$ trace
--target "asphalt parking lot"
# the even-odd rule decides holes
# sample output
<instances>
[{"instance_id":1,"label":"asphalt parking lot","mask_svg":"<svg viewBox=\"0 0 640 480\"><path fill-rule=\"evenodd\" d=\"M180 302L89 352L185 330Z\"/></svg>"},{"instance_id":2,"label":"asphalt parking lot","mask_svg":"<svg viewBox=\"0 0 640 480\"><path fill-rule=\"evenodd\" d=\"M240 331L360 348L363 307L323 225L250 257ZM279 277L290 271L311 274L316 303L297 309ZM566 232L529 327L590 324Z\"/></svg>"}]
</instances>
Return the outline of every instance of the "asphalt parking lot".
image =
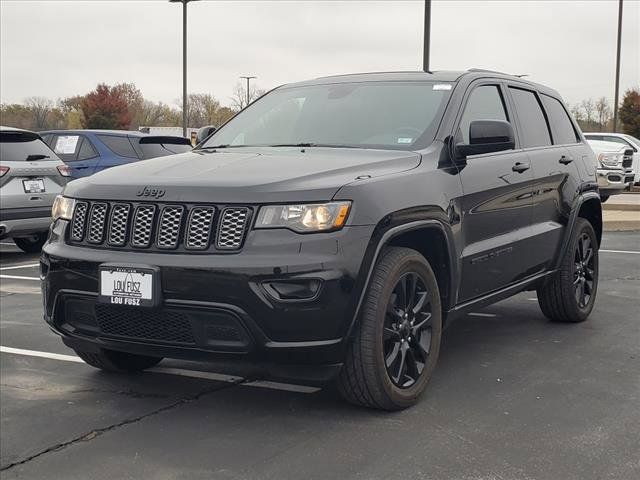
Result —
<instances>
[{"instance_id":1,"label":"asphalt parking lot","mask_svg":"<svg viewBox=\"0 0 640 480\"><path fill-rule=\"evenodd\" d=\"M164 360L155 371L126 377L102 373L83 364L43 324L36 255L25 255L5 239L0 246L1 434L1 478L56 479L400 479L407 478L476 480L511 479L640 479L640 232L605 233L600 260L600 283L595 311L586 323L574 325L550 324L541 314L532 291L470 315L452 325L445 334L438 368L422 401L415 408L392 414L351 407L338 399L333 392L218 374L216 366Z\"/></svg>"}]
</instances>

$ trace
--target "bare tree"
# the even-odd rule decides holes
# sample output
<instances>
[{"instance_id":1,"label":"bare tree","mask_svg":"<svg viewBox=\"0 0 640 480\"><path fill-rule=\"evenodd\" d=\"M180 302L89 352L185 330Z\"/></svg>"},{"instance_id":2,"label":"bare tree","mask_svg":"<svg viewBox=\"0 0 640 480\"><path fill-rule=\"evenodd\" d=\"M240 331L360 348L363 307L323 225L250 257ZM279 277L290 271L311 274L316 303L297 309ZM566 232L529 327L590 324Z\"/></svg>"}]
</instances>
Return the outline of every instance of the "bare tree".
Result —
<instances>
[{"instance_id":1,"label":"bare tree","mask_svg":"<svg viewBox=\"0 0 640 480\"><path fill-rule=\"evenodd\" d=\"M31 112L33 120L33 128L37 130L42 130L47 128L47 120L53 107L53 103L50 99L34 96L35 97L30 97L25 100L25 105Z\"/></svg>"},{"instance_id":2,"label":"bare tree","mask_svg":"<svg viewBox=\"0 0 640 480\"><path fill-rule=\"evenodd\" d=\"M580 122L584 120L584 117L581 105L577 103L570 106L570 112L571 114L577 122Z\"/></svg>"},{"instance_id":3,"label":"bare tree","mask_svg":"<svg viewBox=\"0 0 640 480\"><path fill-rule=\"evenodd\" d=\"M595 109L597 117L597 121L599 126L599 130L601 131L606 128L611 118L611 109L607 100L606 97L602 97L595 102Z\"/></svg>"},{"instance_id":4,"label":"bare tree","mask_svg":"<svg viewBox=\"0 0 640 480\"><path fill-rule=\"evenodd\" d=\"M590 98L591 99L583 100L581 103L581 107L585 115L585 116L584 120L588 123L592 123L593 121L593 117L595 109L595 105L593 100Z\"/></svg>"},{"instance_id":5,"label":"bare tree","mask_svg":"<svg viewBox=\"0 0 640 480\"><path fill-rule=\"evenodd\" d=\"M243 82L238 81L235 86L233 94L231 98L232 106L237 111L241 110L247 106L247 93L246 88ZM260 89L255 86L251 86L249 93L249 101L252 102L256 99L263 95L266 91L264 89Z\"/></svg>"}]
</instances>

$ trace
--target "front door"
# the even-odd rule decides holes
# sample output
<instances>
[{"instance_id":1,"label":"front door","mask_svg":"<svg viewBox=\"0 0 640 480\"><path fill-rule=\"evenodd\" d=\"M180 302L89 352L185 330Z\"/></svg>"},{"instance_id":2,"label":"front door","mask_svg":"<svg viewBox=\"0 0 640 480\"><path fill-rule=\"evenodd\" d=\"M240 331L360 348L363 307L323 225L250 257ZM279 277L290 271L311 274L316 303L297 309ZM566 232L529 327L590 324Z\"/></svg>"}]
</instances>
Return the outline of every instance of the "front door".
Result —
<instances>
[{"instance_id":1,"label":"front door","mask_svg":"<svg viewBox=\"0 0 640 480\"><path fill-rule=\"evenodd\" d=\"M459 290L459 300L464 302L502 288L519 280L523 270L521 266L523 259L527 254L523 247L524 233L532 218L532 190L533 174L528 156L515 141L517 149L467 157L466 164L460 167L461 182L463 190L461 227L463 231L464 247L462 253L462 272ZM469 140L469 124L475 120L505 120L510 122L516 131L511 112L506 103L504 85L497 83L475 83L468 94L457 132L458 139L467 144Z\"/></svg>"}]
</instances>

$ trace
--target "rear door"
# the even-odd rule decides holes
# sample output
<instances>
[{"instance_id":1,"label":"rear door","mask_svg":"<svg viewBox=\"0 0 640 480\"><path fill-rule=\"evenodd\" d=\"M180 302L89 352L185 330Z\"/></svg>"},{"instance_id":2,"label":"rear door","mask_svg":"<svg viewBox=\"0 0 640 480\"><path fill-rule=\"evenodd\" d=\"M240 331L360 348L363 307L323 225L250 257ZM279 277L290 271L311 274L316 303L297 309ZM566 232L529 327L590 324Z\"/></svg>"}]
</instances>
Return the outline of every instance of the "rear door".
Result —
<instances>
[{"instance_id":1,"label":"rear door","mask_svg":"<svg viewBox=\"0 0 640 480\"><path fill-rule=\"evenodd\" d=\"M504 287L521 279L523 271L522 262L527 253L523 246L524 232L532 220L532 202L531 198L533 177L527 154L520 149L516 138L516 149L471 156L466 159L466 163L459 168L463 190L463 215L461 221L465 246L462 252L462 272L459 298L463 302ZM507 120L517 132L511 107L505 101L505 89L500 81L474 83L467 95L464 109L457 128L456 141L469 143L469 124L475 120Z\"/></svg>"},{"instance_id":2,"label":"rear door","mask_svg":"<svg viewBox=\"0 0 640 480\"><path fill-rule=\"evenodd\" d=\"M48 144L61 159L69 166L72 178L76 178L85 177L93 174L100 160L100 155L87 136L79 134L78 133L56 133L46 138Z\"/></svg>"},{"instance_id":3,"label":"rear door","mask_svg":"<svg viewBox=\"0 0 640 480\"><path fill-rule=\"evenodd\" d=\"M509 84L508 90L516 112L522 145L530 160L534 177L532 201L533 205L533 216L532 221L526 232L524 243L527 254L523 261L529 274L539 273L549 268L560 245L578 187L579 179L576 157L581 154L570 149L571 145L576 143L576 134L570 121L564 112L564 108L557 100L546 95L542 95L529 87L518 84ZM552 124L555 138L552 134Z\"/></svg>"},{"instance_id":4,"label":"rear door","mask_svg":"<svg viewBox=\"0 0 640 480\"><path fill-rule=\"evenodd\" d=\"M42 216L49 216L50 208L56 195L60 194L68 178L62 176L57 167L63 165L61 161L37 134L31 132L15 131L2 131L0 135L0 193L2 210L19 208L42 209Z\"/></svg>"}]
</instances>

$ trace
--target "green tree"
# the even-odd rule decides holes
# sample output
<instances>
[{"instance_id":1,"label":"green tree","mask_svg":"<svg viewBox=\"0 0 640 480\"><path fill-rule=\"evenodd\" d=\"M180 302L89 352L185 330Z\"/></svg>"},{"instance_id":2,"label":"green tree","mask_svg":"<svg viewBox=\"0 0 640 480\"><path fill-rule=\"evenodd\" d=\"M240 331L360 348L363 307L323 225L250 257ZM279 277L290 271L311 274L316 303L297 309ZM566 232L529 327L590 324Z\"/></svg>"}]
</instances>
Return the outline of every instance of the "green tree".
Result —
<instances>
[{"instance_id":1,"label":"green tree","mask_svg":"<svg viewBox=\"0 0 640 480\"><path fill-rule=\"evenodd\" d=\"M623 132L640 139L640 88L633 88L626 91L621 105L619 109L619 117L623 127Z\"/></svg>"}]
</instances>

